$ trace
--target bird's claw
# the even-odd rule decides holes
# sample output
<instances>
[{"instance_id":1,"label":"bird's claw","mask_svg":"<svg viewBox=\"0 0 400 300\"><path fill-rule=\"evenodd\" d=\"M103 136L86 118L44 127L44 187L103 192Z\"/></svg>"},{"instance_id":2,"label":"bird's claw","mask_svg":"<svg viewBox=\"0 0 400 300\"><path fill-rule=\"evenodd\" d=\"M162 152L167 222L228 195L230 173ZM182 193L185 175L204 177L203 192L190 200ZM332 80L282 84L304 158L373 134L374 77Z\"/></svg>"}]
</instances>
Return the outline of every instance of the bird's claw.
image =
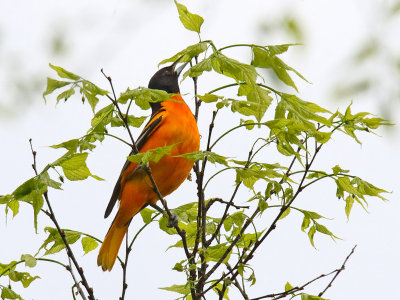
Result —
<instances>
[{"instance_id":1,"label":"bird's claw","mask_svg":"<svg viewBox=\"0 0 400 300\"><path fill-rule=\"evenodd\" d=\"M178 216L176 214L172 213L171 214L168 221L167 227L170 228L174 227L178 225Z\"/></svg>"}]
</instances>

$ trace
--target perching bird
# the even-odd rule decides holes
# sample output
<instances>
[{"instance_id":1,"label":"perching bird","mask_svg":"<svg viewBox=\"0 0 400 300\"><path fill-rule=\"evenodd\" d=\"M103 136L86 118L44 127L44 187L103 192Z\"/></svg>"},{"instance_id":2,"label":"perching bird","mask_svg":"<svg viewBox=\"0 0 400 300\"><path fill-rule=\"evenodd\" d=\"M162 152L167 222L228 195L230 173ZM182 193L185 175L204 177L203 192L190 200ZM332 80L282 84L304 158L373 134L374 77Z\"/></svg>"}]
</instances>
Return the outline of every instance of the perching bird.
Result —
<instances>
[{"instance_id":1,"label":"perching bird","mask_svg":"<svg viewBox=\"0 0 400 300\"><path fill-rule=\"evenodd\" d=\"M180 186L188 176L194 163L176 155L193 152L199 150L200 138L196 121L190 109L181 97L178 82L179 75L185 65L175 70L176 62L169 66L161 69L153 75L149 83L148 88L161 90L175 94L167 101L155 103L150 103L152 110L151 118L135 143L140 153L152 149L168 145L175 145L172 149L170 154L163 156L157 163L150 162L149 167L160 192L164 196L170 194ZM146 172L139 164L126 161L114 189L110 200L105 212L105 218L109 216L116 202L120 200L119 209L115 217L100 249L97 262L104 271L111 270L115 262L122 241L132 218L143 208L150 204L154 204L159 200L153 189L151 182Z\"/></svg>"}]
</instances>

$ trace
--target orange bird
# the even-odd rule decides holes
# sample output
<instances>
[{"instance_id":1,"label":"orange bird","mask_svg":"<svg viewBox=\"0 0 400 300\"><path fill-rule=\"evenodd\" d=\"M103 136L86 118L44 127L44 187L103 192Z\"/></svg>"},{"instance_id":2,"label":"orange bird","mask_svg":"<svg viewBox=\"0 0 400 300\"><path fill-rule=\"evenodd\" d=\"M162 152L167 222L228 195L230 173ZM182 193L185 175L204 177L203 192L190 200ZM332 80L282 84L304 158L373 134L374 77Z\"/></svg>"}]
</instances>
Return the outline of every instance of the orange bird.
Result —
<instances>
[{"instance_id":1,"label":"orange bird","mask_svg":"<svg viewBox=\"0 0 400 300\"><path fill-rule=\"evenodd\" d=\"M178 82L178 77L185 65L175 70L176 62L170 66L161 69L153 75L149 83L148 88L161 90L175 94L167 101L156 103L150 103L152 110L151 118L135 143L140 153L159 147L175 144L170 154L163 156L157 163L150 162L149 167L160 192L164 196L170 194L180 186L188 176L194 163L182 157L176 157L181 154L198 151L200 142L200 137L196 121L190 109L181 97ZM153 189L151 182L146 172L139 164L126 161L114 189L110 200L105 212L105 218L109 216L116 202L120 200L119 208L115 217L100 249L97 262L104 271L111 270L115 262L122 241L132 218L143 208L150 204L154 204L159 200Z\"/></svg>"}]
</instances>

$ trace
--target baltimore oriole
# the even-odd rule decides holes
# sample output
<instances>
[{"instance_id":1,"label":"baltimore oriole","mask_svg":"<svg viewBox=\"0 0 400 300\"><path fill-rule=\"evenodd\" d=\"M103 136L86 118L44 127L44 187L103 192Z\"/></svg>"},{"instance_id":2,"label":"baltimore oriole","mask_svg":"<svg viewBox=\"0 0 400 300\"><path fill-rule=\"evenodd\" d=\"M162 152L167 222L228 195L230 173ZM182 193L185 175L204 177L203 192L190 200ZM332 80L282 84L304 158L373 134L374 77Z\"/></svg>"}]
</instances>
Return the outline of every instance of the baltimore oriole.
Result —
<instances>
[{"instance_id":1,"label":"baltimore oriole","mask_svg":"<svg viewBox=\"0 0 400 300\"><path fill-rule=\"evenodd\" d=\"M161 90L175 94L167 101L155 103L150 103L152 110L151 118L136 141L139 152L145 152L151 149L168 145L175 145L169 154L162 157L157 163L150 162L149 167L160 192L164 197L178 188L188 176L194 163L178 155L199 150L200 138L196 121L190 109L181 97L178 82L178 77L184 66L175 70L176 62L169 66L161 69L153 75L149 83L148 88ZM100 249L97 262L102 269L110 271L114 264L122 241L132 218L143 208L150 204L155 204L158 198L147 174L140 164L126 161L114 189L110 200L105 212L105 218L109 216L116 202L120 200L119 208L115 217Z\"/></svg>"}]
</instances>

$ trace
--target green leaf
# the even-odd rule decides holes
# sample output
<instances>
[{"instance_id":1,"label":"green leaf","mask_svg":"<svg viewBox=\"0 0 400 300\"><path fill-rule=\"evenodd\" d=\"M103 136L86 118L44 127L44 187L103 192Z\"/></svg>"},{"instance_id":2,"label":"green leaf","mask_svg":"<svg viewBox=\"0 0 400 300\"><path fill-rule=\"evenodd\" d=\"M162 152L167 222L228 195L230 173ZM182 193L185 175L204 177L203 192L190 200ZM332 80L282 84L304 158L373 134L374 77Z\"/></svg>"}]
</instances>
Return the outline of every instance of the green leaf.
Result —
<instances>
[{"instance_id":1,"label":"green leaf","mask_svg":"<svg viewBox=\"0 0 400 300\"><path fill-rule=\"evenodd\" d=\"M50 67L57 72L57 73L60 77L69 79L73 80L77 80L81 79L81 77L70 72L66 70L61 67L50 64L49 65Z\"/></svg>"},{"instance_id":2,"label":"green leaf","mask_svg":"<svg viewBox=\"0 0 400 300\"><path fill-rule=\"evenodd\" d=\"M150 103L155 103L169 100L171 98L171 94L170 94L165 91L161 90L157 90L146 88L141 87L136 89L131 90L129 89L125 92L120 94L120 96L117 101L123 104L127 103L128 100L134 100L136 105L138 105L141 109L145 110L150 108Z\"/></svg>"},{"instance_id":3,"label":"green leaf","mask_svg":"<svg viewBox=\"0 0 400 300\"><path fill-rule=\"evenodd\" d=\"M179 155L179 157L184 157L190 161L195 162L206 159L210 162L214 164L218 163L227 166L229 166L227 160L228 158L215 153L210 151L203 151L199 150L201 151L190 152L192 153L187 153Z\"/></svg>"},{"instance_id":4,"label":"green leaf","mask_svg":"<svg viewBox=\"0 0 400 300\"><path fill-rule=\"evenodd\" d=\"M188 47L169 58L163 60L158 64L160 65L169 62L174 62L178 60L179 58L179 62L190 62L193 57L197 56L203 52L207 50L208 46L206 42L201 42L196 44L188 46Z\"/></svg>"},{"instance_id":5,"label":"green leaf","mask_svg":"<svg viewBox=\"0 0 400 300\"><path fill-rule=\"evenodd\" d=\"M175 3L178 10L180 20L186 29L197 32L199 35L201 26L204 21L204 19L200 16L199 15L190 13L185 6L179 3L175 0Z\"/></svg>"},{"instance_id":6,"label":"green leaf","mask_svg":"<svg viewBox=\"0 0 400 300\"><path fill-rule=\"evenodd\" d=\"M237 82L243 82L248 84L255 85L256 79L258 75L254 67L254 66L242 63L236 60L230 58L218 52L216 52L210 56L212 68L218 73L232 78Z\"/></svg>"},{"instance_id":7,"label":"green leaf","mask_svg":"<svg viewBox=\"0 0 400 300\"><path fill-rule=\"evenodd\" d=\"M348 195L346 199L346 202L345 211L348 221L349 219L350 213L354 203L354 197L352 195Z\"/></svg>"},{"instance_id":8,"label":"green leaf","mask_svg":"<svg viewBox=\"0 0 400 300\"><path fill-rule=\"evenodd\" d=\"M311 120L323 124L327 126L331 126L331 122L324 117L317 113L330 113L329 111L321 107L314 103L302 100L296 96L283 93L281 95L281 100L276 109L275 119L284 118L286 110L288 112L287 119L293 119L299 121L310 129L315 130L315 125L309 121Z\"/></svg>"},{"instance_id":9,"label":"green leaf","mask_svg":"<svg viewBox=\"0 0 400 300\"><path fill-rule=\"evenodd\" d=\"M308 232L308 236L311 244L315 249L314 238L313 240L314 236L315 232L316 232L316 228L314 224L313 226L311 226Z\"/></svg>"},{"instance_id":10,"label":"green leaf","mask_svg":"<svg viewBox=\"0 0 400 300\"><path fill-rule=\"evenodd\" d=\"M18 299L22 300L21 296L19 295L9 288L3 286L2 289L1 294L1 298L4 299Z\"/></svg>"},{"instance_id":11,"label":"green leaf","mask_svg":"<svg viewBox=\"0 0 400 300\"><path fill-rule=\"evenodd\" d=\"M43 230L49 234L49 235L42 245L39 249L38 252L42 249L46 249L44 255L47 255L56 253L60 251L66 247L62 238L58 232L56 228L47 227ZM81 233L74 231L66 229L63 229L67 243L72 244L76 242L81 237Z\"/></svg>"},{"instance_id":12,"label":"green leaf","mask_svg":"<svg viewBox=\"0 0 400 300\"><path fill-rule=\"evenodd\" d=\"M52 148L56 149L60 148L64 148L68 150L70 150L75 153L79 145L79 139L73 139L59 144L50 146Z\"/></svg>"},{"instance_id":13,"label":"green leaf","mask_svg":"<svg viewBox=\"0 0 400 300\"><path fill-rule=\"evenodd\" d=\"M184 269L182 263L176 263L174 267L173 266L173 270L175 270L179 272L183 272Z\"/></svg>"},{"instance_id":14,"label":"green leaf","mask_svg":"<svg viewBox=\"0 0 400 300\"><path fill-rule=\"evenodd\" d=\"M169 287L162 287L158 289L161 289L178 293L184 295L186 295L190 293L190 288L189 284L184 284L186 285L173 285Z\"/></svg>"},{"instance_id":15,"label":"green leaf","mask_svg":"<svg viewBox=\"0 0 400 300\"><path fill-rule=\"evenodd\" d=\"M259 47L253 47L253 59L251 63L253 66L263 68L271 68L277 76L282 82L298 91L296 86L294 82L290 76L287 71L292 71L305 80L303 76L295 70L287 65L279 58L275 55ZM275 50L277 49L272 49Z\"/></svg>"},{"instance_id":16,"label":"green leaf","mask_svg":"<svg viewBox=\"0 0 400 300\"><path fill-rule=\"evenodd\" d=\"M82 246L85 253L83 254L86 254L91 251L97 248L98 246L98 242L94 239L90 237L86 236L81 239Z\"/></svg>"},{"instance_id":17,"label":"green leaf","mask_svg":"<svg viewBox=\"0 0 400 300\"><path fill-rule=\"evenodd\" d=\"M69 84L71 84L71 82L63 81L59 81L51 78L47 78L47 85L46 89L43 93L43 97L45 100L45 96L49 95L50 94L54 91Z\"/></svg>"},{"instance_id":18,"label":"green leaf","mask_svg":"<svg viewBox=\"0 0 400 300\"><path fill-rule=\"evenodd\" d=\"M301 300L325 300L327 299L323 298L316 296L310 295L303 293L301 295Z\"/></svg>"},{"instance_id":19,"label":"green leaf","mask_svg":"<svg viewBox=\"0 0 400 300\"><path fill-rule=\"evenodd\" d=\"M6 208L6 215L8 211L8 207L13 213L13 217L14 217L18 214L19 210L19 202L16 200L11 200L11 201L7 203Z\"/></svg>"},{"instance_id":20,"label":"green leaf","mask_svg":"<svg viewBox=\"0 0 400 300\"><path fill-rule=\"evenodd\" d=\"M225 252L228 250L229 246L225 243L222 243L215 246L211 246L206 249L205 253L205 257L206 261L211 261L218 262ZM232 252L229 252L229 253L223 261L223 263L225 263L229 260L230 254Z\"/></svg>"},{"instance_id":21,"label":"green leaf","mask_svg":"<svg viewBox=\"0 0 400 300\"><path fill-rule=\"evenodd\" d=\"M73 95L74 95L75 92L74 87L71 87L71 88L61 93L57 96L57 104L60 100L64 100L65 101Z\"/></svg>"},{"instance_id":22,"label":"green leaf","mask_svg":"<svg viewBox=\"0 0 400 300\"><path fill-rule=\"evenodd\" d=\"M293 289L292 285L288 282L285 284L285 292L286 292Z\"/></svg>"},{"instance_id":23,"label":"green leaf","mask_svg":"<svg viewBox=\"0 0 400 300\"><path fill-rule=\"evenodd\" d=\"M134 127L140 127L147 118L147 116L136 117L132 115L128 115L127 120L128 125ZM114 116L111 120L111 126L114 127L120 127L125 126L124 121L119 118L115 117Z\"/></svg>"},{"instance_id":24,"label":"green leaf","mask_svg":"<svg viewBox=\"0 0 400 300\"><path fill-rule=\"evenodd\" d=\"M315 223L315 225L316 231L317 231L324 234L328 235L333 239L338 239L338 237L336 236L331 232L323 225L318 223Z\"/></svg>"},{"instance_id":25,"label":"green leaf","mask_svg":"<svg viewBox=\"0 0 400 300\"><path fill-rule=\"evenodd\" d=\"M84 153L77 153L70 155L65 159L61 161L57 161L53 164L61 166L65 175L68 179L72 181L79 180L84 180L90 176L98 180L103 180L95 175L91 174L86 164L86 161L88 154L87 152Z\"/></svg>"},{"instance_id":26,"label":"green leaf","mask_svg":"<svg viewBox=\"0 0 400 300\"><path fill-rule=\"evenodd\" d=\"M201 75L204 71L208 71L208 72L212 70L212 64L211 57L208 57L192 67L183 74L183 80L188 76L192 77L197 77Z\"/></svg>"},{"instance_id":27,"label":"green leaf","mask_svg":"<svg viewBox=\"0 0 400 300\"><path fill-rule=\"evenodd\" d=\"M265 113L272 101L272 98L269 91L257 85L241 84L238 90L238 96L246 96L247 100L246 102L242 103L242 101L235 103L238 104L244 104L244 106L235 107L233 102L232 104L232 110L233 112L237 111L247 116L250 115L254 115L259 123L260 122Z\"/></svg>"},{"instance_id":28,"label":"green leaf","mask_svg":"<svg viewBox=\"0 0 400 300\"><path fill-rule=\"evenodd\" d=\"M223 98L222 96L218 96L213 94L209 94L207 93L203 95L198 95L198 98L202 101L208 103L214 102L218 101L218 100Z\"/></svg>"},{"instance_id":29,"label":"green leaf","mask_svg":"<svg viewBox=\"0 0 400 300\"><path fill-rule=\"evenodd\" d=\"M21 255L21 260L24 261L25 261L25 266L32 268L36 266L37 263L36 258L29 254L24 254L26 255Z\"/></svg>"},{"instance_id":30,"label":"green leaf","mask_svg":"<svg viewBox=\"0 0 400 300\"><path fill-rule=\"evenodd\" d=\"M197 219L198 207L198 203L196 202L191 202L193 203L188 203L171 210L171 211L177 215L179 219L187 223L194 221Z\"/></svg>"},{"instance_id":31,"label":"green leaf","mask_svg":"<svg viewBox=\"0 0 400 300\"><path fill-rule=\"evenodd\" d=\"M282 214L279 218L279 220L281 220L287 216L288 216L291 210L289 206Z\"/></svg>"},{"instance_id":32,"label":"green leaf","mask_svg":"<svg viewBox=\"0 0 400 300\"><path fill-rule=\"evenodd\" d=\"M348 170L341 169L339 165L337 165L332 168L334 175L338 175L340 173L347 173L350 171Z\"/></svg>"},{"instance_id":33,"label":"green leaf","mask_svg":"<svg viewBox=\"0 0 400 300\"><path fill-rule=\"evenodd\" d=\"M324 217L315 212L305 210L301 210L301 211L304 215L306 217L310 219L314 219L313 220L317 219L324 218Z\"/></svg>"},{"instance_id":34,"label":"green leaf","mask_svg":"<svg viewBox=\"0 0 400 300\"><path fill-rule=\"evenodd\" d=\"M176 145L177 144L172 144L174 145L170 145L156 148L148 150L149 151L139 153L134 155L128 156L127 159L128 160L135 163L142 163L143 165L147 165L147 163L152 162L156 162L160 161L163 156L171 154L172 150Z\"/></svg>"},{"instance_id":35,"label":"green leaf","mask_svg":"<svg viewBox=\"0 0 400 300\"><path fill-rule=\"evenodd\" d=\"M151 223L152 215L157 212L153 210L148 208L143 208L140 212L141 215L144 223L147 224Z\"/></svg>"},{"instance_id":36,"label":"green leaf","mask_svg":"<svg viewBox=\"0 0 400 300\"><path fill-rule=\"evenodd\" d=\"M305 216L304 215L303 221L301 225L301 229L304 233L305 231L309 226L310 224L310 219Z\"/></svg>"}]
</instances>

